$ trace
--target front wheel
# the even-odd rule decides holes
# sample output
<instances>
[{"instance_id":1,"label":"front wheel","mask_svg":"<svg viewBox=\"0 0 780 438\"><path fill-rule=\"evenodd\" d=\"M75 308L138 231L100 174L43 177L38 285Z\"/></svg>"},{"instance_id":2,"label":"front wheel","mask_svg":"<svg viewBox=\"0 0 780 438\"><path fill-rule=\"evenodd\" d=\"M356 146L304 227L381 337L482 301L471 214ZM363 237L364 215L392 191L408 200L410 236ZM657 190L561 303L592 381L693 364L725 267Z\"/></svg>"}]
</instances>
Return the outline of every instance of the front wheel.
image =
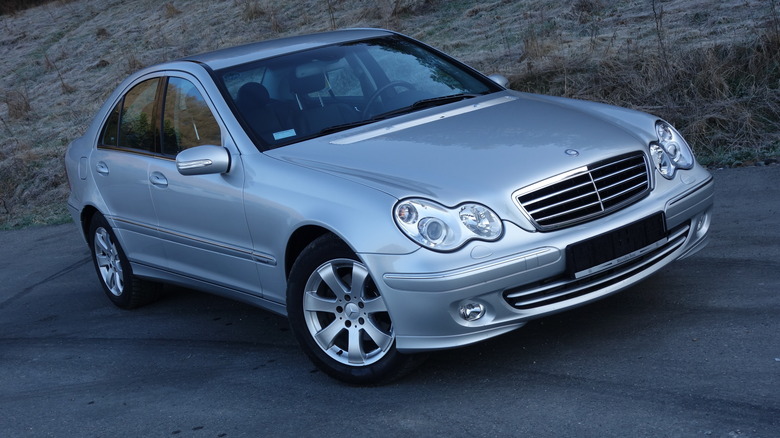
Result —
<instances>
[{"instance_id":1,"label":"front wheel","mask_svg":"<svg viewBox=\"0 0 780 438\"><path fill-rule=\"evenodd\" d=\"M395 347L395 333L387 307L367 269L357 258L347 245L333 235L325 235L311 243L304 251L292 267L287 290L287 310L292 329L305 352L319 368L334 378L353 384L379 384L389 382L412 369L417 357L398 353Z\"/></svg>"}]
</instances>

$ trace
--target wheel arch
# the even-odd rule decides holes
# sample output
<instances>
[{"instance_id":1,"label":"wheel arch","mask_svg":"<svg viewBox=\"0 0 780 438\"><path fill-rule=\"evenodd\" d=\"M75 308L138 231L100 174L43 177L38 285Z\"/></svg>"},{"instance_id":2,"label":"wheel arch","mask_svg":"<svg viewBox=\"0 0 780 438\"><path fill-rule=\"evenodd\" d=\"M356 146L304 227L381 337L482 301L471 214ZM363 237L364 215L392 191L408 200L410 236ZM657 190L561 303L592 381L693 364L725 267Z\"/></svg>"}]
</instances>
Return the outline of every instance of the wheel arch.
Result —
<instances>
[{"instance_id":1,"label":"wheel arch","mask_svg":"<svg viewBox=\"0 0 780 438\"><path fill-rule=\"evenodd\" d=\"M86 205L82 210L80 214L80 227L83 235L89 242L89 229L92 218L100 211L92 205Z\"/></svg>"},{"instance_id":2,"label":"wheel arch","mask_svg":"<svg viewBox=\"0 0 780 438\"><path fill-rule=\"evenodd\" d=\"M286 247L284 260L285 278L289 278L290 273L293 265L304 249L312 242L318 238L326 234L332 234L338 236L330 230L321 226L315 225L306 225L294 231L289 239Z\"/></svg>"}]
</instances>

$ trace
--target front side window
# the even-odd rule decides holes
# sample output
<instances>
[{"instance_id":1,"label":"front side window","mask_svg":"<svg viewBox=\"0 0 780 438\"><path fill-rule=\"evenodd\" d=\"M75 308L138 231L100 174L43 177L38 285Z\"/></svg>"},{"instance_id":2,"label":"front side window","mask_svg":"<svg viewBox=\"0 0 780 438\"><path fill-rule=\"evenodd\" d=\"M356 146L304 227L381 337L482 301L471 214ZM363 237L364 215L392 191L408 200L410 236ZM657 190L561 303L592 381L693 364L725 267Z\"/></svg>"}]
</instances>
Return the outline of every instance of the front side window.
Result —
<instances>
[{"instance_id":1,"label":"front side window","mask_svg":"<svg viewBox=\"0 0 780 438\"><path fill-rule=\"evenodd\" d=\"M185 149L201 145L221 145L221 136L219 126L203 97L194 84L187 80L175 77L170 77L166 90L163 118L163 136L162 153L168 155L174 155Z\"/></svg>"}]
</instances>

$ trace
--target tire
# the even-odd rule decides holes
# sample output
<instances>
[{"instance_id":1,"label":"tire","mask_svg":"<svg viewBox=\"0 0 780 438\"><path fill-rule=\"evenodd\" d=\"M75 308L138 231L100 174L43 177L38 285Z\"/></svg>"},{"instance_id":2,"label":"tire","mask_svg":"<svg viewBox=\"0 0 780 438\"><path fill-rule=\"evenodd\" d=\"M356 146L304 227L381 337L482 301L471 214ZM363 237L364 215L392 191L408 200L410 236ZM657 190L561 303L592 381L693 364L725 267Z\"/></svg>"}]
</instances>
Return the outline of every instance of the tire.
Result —
<instances>
[{"instance_id":1,"label":"tire","mask_svg":"<svg viewBox=\"0 0 780 438\"><path fill-rule=\"evenodd\" d=\"M91 220L89 230L89 244L94 265L100 282L104 291L110 300L118 307L125 309L132 309L149 303L157 299L159 292L159 284L139 279L133 276L132 269L128 260L113 231L107 221L100 213L96 213Z\"/></svg>"},{"instance_id":2,"label":"tire","mask_svg":"<svg viewBox=\"0 0 780 438\"><path fill-rule=\"evenodd\" d=\"M324 235L307 246L293 265L288 283L287 294L287 311L292 330L303 350L317 367L332 377L351 384L370 385L387 383L411 371L420 359L420 355L404 355L396 351L393 325L383 299L366 268L346 244L334 235Z\"/></svg>"}]
</instances>

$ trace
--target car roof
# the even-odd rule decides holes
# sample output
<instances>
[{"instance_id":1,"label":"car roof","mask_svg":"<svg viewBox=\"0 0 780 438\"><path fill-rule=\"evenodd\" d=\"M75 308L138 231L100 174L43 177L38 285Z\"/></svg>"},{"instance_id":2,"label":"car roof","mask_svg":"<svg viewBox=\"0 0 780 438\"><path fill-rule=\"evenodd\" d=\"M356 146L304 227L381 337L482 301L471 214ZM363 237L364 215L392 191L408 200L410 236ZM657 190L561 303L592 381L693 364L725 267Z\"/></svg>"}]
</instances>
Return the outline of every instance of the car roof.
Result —
<instances>
[{"instance_id":1,"label":"car roof","mask_svg":"<svg viewBox=\"0 0 780 438\"><path fill-rule=\"evenodd\" d=\"M205 53L186 57L181 60L202 63L215 70L234 65L239 65L252 61L327 45L397 34L394 32L381 29L346 29L341 30L275 39L238 46Z\"/></svg>"}]
</instances>

